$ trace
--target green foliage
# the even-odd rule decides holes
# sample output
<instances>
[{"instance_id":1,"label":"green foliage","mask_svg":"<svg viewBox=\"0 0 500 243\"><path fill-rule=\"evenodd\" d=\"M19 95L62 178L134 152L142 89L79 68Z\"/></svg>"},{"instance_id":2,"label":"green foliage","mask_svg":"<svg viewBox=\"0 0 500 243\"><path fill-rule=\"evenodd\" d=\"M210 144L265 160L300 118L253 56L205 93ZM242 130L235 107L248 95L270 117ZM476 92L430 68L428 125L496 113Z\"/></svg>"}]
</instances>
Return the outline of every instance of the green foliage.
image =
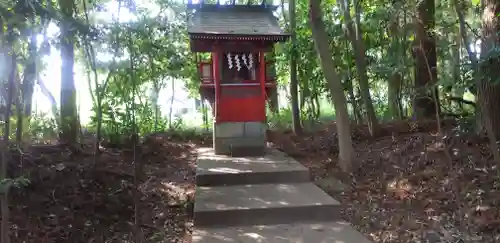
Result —
<instances>
[{"instance_id":1,"label":"green foliage","mask_svg":"<svg viewBox=\"0 0 500 243\"><path fill-rule=\"evenodd\" d=\"M277 113L274 113L268 112L268 124L270 128L291 128L292 120L292 112L290 108L279 109L281 110Z\"/></svg>"},{"instance_id":2,"label":"green foliage","mask_svg":"<svg viewBox=\"0 0 500 243\"><path fill-rule=\"evenodd\" d=\"M151 15L143 6L121 6L129 9L135 17L133 21L117 21L106 23L92 19L89 24L100 29L100 35L90 39L97 53L106 53L114 58L96 59L96 65L99 78L97 87L91 87L93 93L102 95L102 120L104 138L118 141L121 134L126 134L132 130L134 115L140 134L165 130L182 130L193 125L188 120L178 118L168 121L164 114L157 114L157 108L161 99L147 97L141 94L148 93L152 89L161 89L171 84L174 79L182 81L193 97L198 95L198 74L193 56L189 49L185 17L185 6L179 2L163 1L154 1L162 11L156 16ZM405 110L411 110L410 104L414 92L412 88L413 58L410 54L413 38L412 14L407 10L414 7L412 2L393 4L387 0L381 2L362 2L361 26L364 36L371 92L377 116L385 120L390 118L387 103L388 80L396 73L402 73L402 87L401 94ZM318 60L309 25L308 0L298 0L296 10L297 20L296 29L297 43L292 47L290 43L278 44L275 49L275 55L279 86L288 86L289 66L288 61L291 53L295 52L299 58L298 78L300 91L301 115L304 125L317 121L328 121L335 118L331 104L329 90ZM460 80L453 80L450 70L451 47L456 41L454 30L457 28L456 16L446 1L438 4L436 15L436 27L432 32L437 36L439 87L450 87L454 95L461 96L472 83L471 68L464 64L464 57L460 62ZM324 18L335 63L344 85L345 92L353 90L354 97L348 96L348 102L356 101L359 105L358 76L354 60L354 53L344 32L343 19L335 1L322 1L325 8ZM288 127L291 123L291 111L286 107L277 114L269 113L268 119L271 126ZM37 134L58 133L54 122L48 121L46 126L33 119L31 132ZM289 18L285 2L278 19L283 27L288 27ZM388 30L388 24L397 16L399 30L394 35ZM97 124L97 104L93 104L90 128L95 128ZM459 108L444 102L445 109L460 113ZM316 118L314 103L321 99L319 106L320 115ZM137 93L132 92L132 73L137 87ZM477 26L478 20L470 20L471 27ZM202 130L210 129L212 122L208 122ZM103 77L109 74L110 78L106 84ZM134 66L132 71L129 64L131 57ZM353 108L349 105L350 116L353 116ZM90 7L101 4L93 1ZM473 1L471 5L476 6L478 1ZM132 102L136 107L132 113ZM365 113L362 107L360 113Z\"/></svg>"},{"instance_id":3,"label":"green foliage","mask_svg":"<svg viewBox=\"0 0 500 243\"><path fill-rule=\"evenodd\" d=\"M16 188L28 186L30 183L29 179L28 179L24 177L20 177L16 178L8 178L0 180L0 193L5 193L6 191L7 190L11 188Z\"/></svg>"},{"instance_id":4,"label":"green foliage","mask_svg":"<svg viewBox=\"0 0 500 243\"><path fill-rule=\"evenodd\" d=\"M135 122L129 107L125 107L114 99L107 98L103 103L102 110L102 116L101 121L103 138L108 140L114 144L119 144L125 135L133 133L134 124L136 124L138 129L139 134L143 135L154 132L166 130L168 123L165 119L160 118L155 120L154 110L149 103L137 103L135 113ZM92 107L94 113L91 117L91 121L89 124L90 129L96 129L98 120L97 115L98 110L96 106Z\"/></svg>"},{"instance_id":5,"label":"green foliage","mask_svg":"<svg viewBox=\"0 0 500 243\"><path fill-rule=\"evenodd\" d=\"M30 137L38 141L44 141L53 139L57 138L58 134L58 130L57 121L47 113L34 113L30 120L29 131Z\"/></svg>"},{"instance_id":6,"label":"green foliage","mask_svg":"<svg viewBox=\"0 0 500 243\"><path fill-rule=\"evenodd\" d=\"M30 122L24 122L25 127L21 128L24 134L25 135L29 136L32 141L37 142L41 142L46 141L57 138L58 134L58 128L56 120L48 113L39 112L33 114L29 119L25 119ZM17 120L17 116L11 116L10 121L10 126L9 139L15 139L16 135L17 127L16 128ZM2 121L0 121L0 125L3 129L5 123ZM3 136L4 130L0 128L0 136Z\"/></svg>"},{"instance_id":7,"label":"green foliage","mask_svg":"<svg viewBox=\"0 0 500 243\"><path fill-rule=\"evenodd\" d=\"M332 107L323 104L323 108L320 113L320 117L312 117L310 113L304 110L301 113L301 119L303 122L303 126L307 129L312 129L319 123L326 123L331 122L335 120L335 115ZM268 124L271 129L277 128L281 128L290 129L292 125L292 111L290 107L280 109L278 113L273 113L269 111L267 112Z\"/></svg>"}]
</instances>

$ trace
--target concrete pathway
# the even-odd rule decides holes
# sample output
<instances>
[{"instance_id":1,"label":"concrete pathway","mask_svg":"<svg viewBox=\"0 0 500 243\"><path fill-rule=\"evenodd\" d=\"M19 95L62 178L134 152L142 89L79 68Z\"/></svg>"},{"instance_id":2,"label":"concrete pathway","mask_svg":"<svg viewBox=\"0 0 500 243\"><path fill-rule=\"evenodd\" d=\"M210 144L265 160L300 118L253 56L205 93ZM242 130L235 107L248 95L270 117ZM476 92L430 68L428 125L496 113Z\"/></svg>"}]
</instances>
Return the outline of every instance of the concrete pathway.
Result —
<instances>
[{"instance_id":1,"label":"concrete pathway","mask_svg":"<svg viewBox=\"0 0 500 243\"><path fill-rule=\"evenodd\" d=\"M342 220L340 213L342 207L340 203L331 197L310 181L310 173L306 168L292 158L281 152L270 149L266 156L237 158L233 157L213 155L213 149L200 149L198 158L196 199L194 209L194 222L193 243L222 243L229 242L240 243L371 243L363 235L358 232L348 223Z\"/></svg>"}]
</instances>

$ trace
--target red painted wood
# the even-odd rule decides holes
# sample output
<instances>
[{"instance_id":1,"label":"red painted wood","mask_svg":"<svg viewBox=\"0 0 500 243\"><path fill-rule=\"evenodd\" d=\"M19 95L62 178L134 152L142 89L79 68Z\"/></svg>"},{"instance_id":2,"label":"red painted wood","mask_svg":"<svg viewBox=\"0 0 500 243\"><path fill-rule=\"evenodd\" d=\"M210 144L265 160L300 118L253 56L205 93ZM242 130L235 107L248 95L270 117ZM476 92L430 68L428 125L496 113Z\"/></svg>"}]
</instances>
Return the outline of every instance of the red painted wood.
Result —
<instances>
[{"instance_id":1,"label":"red painted wood","mask_svg":"<svg viewBox=\"0 0 500 243\"><path fill-rule=\"evenodd\" d=\"M232 40L207 40L191 39L190 43L190 47L192 52L215 52L216 50L220 50L226 52L254 52L263 51L268 52L272 51L272 49L274 42L270 41L254 41Z\"/></svg>"},{"instance_id":2,"label":"red painted wood","mask_svg":"<svg viewBox=\"0 0 500 243\"><path fill-rule=\"evenodd\" d=\"M207 88L214 88L215 86L215 84L213 83L202 83L201 82L200 87ZM272 82L271 83L268 79L265 85L266 88L276 88L276 83ZM257 83L257 81L255 80L246 80L242 82L245 83Z\"/></svg>"},{"instance_id":3,"label":"red painted wood","mask_svg":"<svg viewBox=\"0 0 500 243\"><path fill-rule=\"evenodd\" d=\"M261 49L258 56L258 67L256 80L245 80L238 86L221 84L220 61L221 52L216 51L212 52L212 69L213 83L201 83L201 88L208 90L215 90L214 105L214 117L216 123L225 122L237 122L262 121L266 121L266 110L265 103L267 99L267 92L269 88L275 88L275 83L268 83L266 79L266 65L264 53ZM218 45L213 48L219 48Z\"/></svg>"},{"instance_id":4,"label":"red painted wood","mask_svg":"<svg viewBox=\"0 0 500 243\"><path fill-rule=\"evenodd\" d=\"M208 61L200 62L198 64L199 73L201 74L201 86L213 86L214 72L214 68L212 60ZM267 77L267 66L271 63L275 63L271 61L266 61L265 69L264 72L266 76L266 86L275 84L276 79ZM210 66L210 70L211 72L209 77L205 77L203 73L203 68L206 64ZM256 83L260 81L257 81L261 79L257 78L256 80L246 80L242 82L249 83ZM257 66L257 72L260 74L261 69L260 64L258 68Z\"/></svg>"},{"instance_id":5,"label":"red painted wood","mask_svg":"<svg viewBox=\"0 0 500 243\"><path fill-rule=\"evenodd\" d=\"M260 121L265 121L265 106L262 99L262 87L259 85L253 85L251 86L222 86L221 94L218 106L218 117L217 122L237 122Z\"/></svg>"}]
</instances>

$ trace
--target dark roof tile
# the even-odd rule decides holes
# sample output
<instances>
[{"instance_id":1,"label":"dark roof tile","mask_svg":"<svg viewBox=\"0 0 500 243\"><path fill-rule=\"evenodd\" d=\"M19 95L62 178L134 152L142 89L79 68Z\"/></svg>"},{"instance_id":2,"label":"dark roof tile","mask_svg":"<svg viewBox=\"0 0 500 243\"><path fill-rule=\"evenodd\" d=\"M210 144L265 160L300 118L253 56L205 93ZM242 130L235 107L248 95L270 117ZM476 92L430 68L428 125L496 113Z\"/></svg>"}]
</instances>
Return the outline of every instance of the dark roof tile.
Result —
<instances>
[{"instance_id":1,"label":"dark roof tile","mask_svg":"<svg viewBox=\"0 0 500 243\"><path fill-rule=\"evenodd\" d=\"M188 32L191 34L227 35L251 35L258 36L281 35L287 35L279 26L277 19L273 14L272 10L259 6L243 6L239 5L232 8L225 6L205 8L200 8L196 10L188 21Z\"/></svg>"}]
</instances>

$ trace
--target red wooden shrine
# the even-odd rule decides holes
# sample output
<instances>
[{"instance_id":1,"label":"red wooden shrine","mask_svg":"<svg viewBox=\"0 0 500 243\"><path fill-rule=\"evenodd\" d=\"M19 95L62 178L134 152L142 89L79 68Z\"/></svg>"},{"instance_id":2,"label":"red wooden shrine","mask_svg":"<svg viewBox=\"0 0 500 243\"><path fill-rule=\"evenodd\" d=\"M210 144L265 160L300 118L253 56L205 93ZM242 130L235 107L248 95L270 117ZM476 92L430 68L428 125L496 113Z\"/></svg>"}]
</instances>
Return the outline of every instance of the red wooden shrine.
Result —
<instances>
[{"instance_id":1,"label":"red wooden shrine","mask_svg":"<svg viewBox=\"0 0 500 243\"><path fill-rule=\"evenodd\" d=\"M276 92L276 80L273 60L266 58L266 53L272 52L273 46L276 42L286 41L289 35L283 32L279 26L276 18L273 14L277 7L263 4L259 5L234 5L204 4L203 2L196 4L188 2L188 30L191 50L196 53L196 60L198 64L200 79L200 92L203 98L209 100L212 105L215 123L242 122L266 122L266 102L272 92Z\"/></svg>"}]
</instances>

